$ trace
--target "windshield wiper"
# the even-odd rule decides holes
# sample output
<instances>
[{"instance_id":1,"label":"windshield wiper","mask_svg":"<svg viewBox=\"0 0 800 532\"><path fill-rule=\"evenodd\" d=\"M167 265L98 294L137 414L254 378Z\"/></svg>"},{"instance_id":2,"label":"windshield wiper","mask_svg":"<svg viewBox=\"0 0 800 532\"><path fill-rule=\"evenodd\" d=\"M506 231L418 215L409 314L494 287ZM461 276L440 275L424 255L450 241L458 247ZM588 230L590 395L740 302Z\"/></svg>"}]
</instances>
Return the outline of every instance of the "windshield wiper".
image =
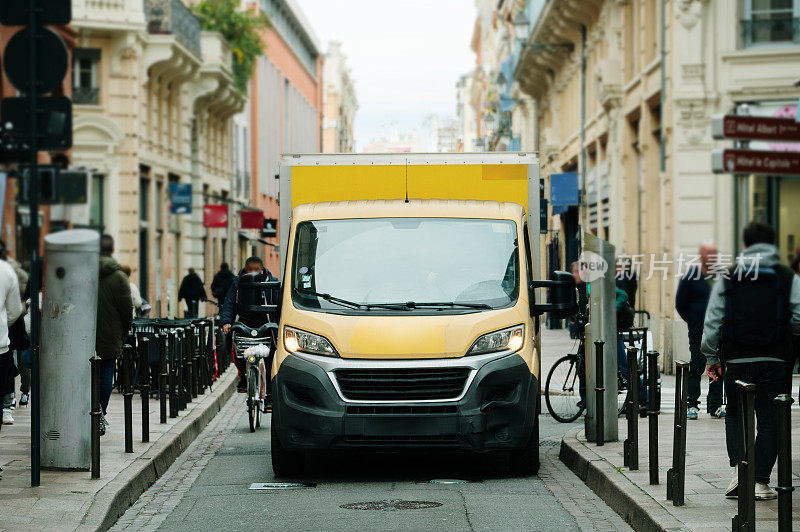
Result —
<instances>
[{"instance_id":1,"label":"windshield wiper","mask_svg":"<svg viewBox=\"0 0 800 532\"><path fill-rule=\"evenodd\" d=\"M418 302L411 301L402 303L369 304L365 306L371 307L386 308L401 310L412 310L418 308L445 307L454 308L459 307L477 309L492 309L493 307L487 304L481 303L438 302Z\"/></svg>"},{"instance_id":2,"label":"windshield wiper","mask_svg":"<svg viewBox=\"0 0 800 532\"><path fill-rule=\"evenodd\" d=\"M357 309L363 309L364 305L351 301L344 299L338 298L326 293L320 293L312 290L302 289L296 289L297 292L303 294L313 296L333 303L352 308Z\"/></svg>"}]
</instances>

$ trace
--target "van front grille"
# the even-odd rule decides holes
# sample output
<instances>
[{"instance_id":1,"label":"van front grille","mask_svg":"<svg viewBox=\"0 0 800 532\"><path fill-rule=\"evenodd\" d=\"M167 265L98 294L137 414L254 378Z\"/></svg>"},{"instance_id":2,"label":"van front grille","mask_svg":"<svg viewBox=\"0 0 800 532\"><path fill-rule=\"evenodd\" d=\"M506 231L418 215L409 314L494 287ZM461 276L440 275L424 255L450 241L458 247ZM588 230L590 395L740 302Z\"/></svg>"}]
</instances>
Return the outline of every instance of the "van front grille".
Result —
<instances>
[{"instance_id":1,"label":"van front grille","mask_svg":"<svg viewBox=\"0 0 800 532\"><path fill-rule=\"evenodd\" d=\"M463 392L470 370L466 368L417 368L409 369L396 368L392 369L343 369L335 371L336 378L342 393L346 399L357 400L406 401L421 400L446 400L458 398Z\"/></svg>"}]
</instances>

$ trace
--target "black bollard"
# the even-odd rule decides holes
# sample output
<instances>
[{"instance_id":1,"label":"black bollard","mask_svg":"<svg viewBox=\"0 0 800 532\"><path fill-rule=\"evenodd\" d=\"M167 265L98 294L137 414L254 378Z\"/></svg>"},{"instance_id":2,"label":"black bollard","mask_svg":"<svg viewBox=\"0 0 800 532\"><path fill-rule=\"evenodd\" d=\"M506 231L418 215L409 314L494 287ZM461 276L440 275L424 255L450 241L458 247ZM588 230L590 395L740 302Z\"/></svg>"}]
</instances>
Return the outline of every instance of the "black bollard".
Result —
<instances>
[{"instance_id":1,"label":"black bollard","mask_svg":"<svg viewBox=\"0 0 800 532\"><path fill-rule=\"evenodd\" d=\"M191 349L191 337L188 325L182 330L184 364L185 366L185 382L184 382L186 394L186 404L190 403L193 397L193 378L194 372Z\"/></svg>"},{"instance_id":2,"label":"black bollard","mask_svg":"<svg viewBox=\"0 0 800 532\"><path fill-rule=\"evenodd\" d=\"M167 423L167 350L166 346L167 336L164 332L158 334L157 338L159 349L159 363L158 384L160 407L160 423Z\"/></svg>"},{"instance_id":3,"label":"black bollard","mask_svg":"<svg viewBox=\"0 0 800 532\"><path fill-rule=\"evenodd\" d=\"M149 401L150 379L149 352L149 347L150 339L144 336L139 343L139 368L140 394L142 406L141 418L142 426L142 442L149 442Z\"/></svg>"},{"instance_id":4,"label":"black bollard","mask_svg":"<svg viewBox=\"0 0 800 532\"><path fill-rule=\"evenodd\" d=\"M193 376L193 397L197 397L202 393L202 389L200 375L200 359L197 341L198 339L198 331L196 326L192 325L190 329L191 337L191 341L190 345L193 362L194 373Z\"/></svg>"},{"instance_id":5,"label":"black bollard","mask_svg":"<svg viewBox=\"0 0 800 532\"><path fill-rule=\"evenodd\" d=\"M100 400L99 382L100 378L100 366L102 359L95 354L90 358L91 368L91 461L91 478L94 479L100 478L100 426L102 415Z\"/></svg>"},{"instance_id":6,"label":"black bollard","mask_svg":"<svg viewBox=\"0 0 800 532\"><path fill-rule=\"evenodd\" d=\"M596 401L596 444L603 447L605 438L604 423L604 394L605 390L604 385L604 362L603 358L604 342L602 339L594 342L595 347L596 383L595 381Z\"/></svg>"},{"instance_id":7,"label":"black bollard","mask_svg":"<svg viewBox=\"0 0 800 532\"><path fill-rule=\"evenodd\" d=\"M743 454L738 456L738 514L732 518L732 531L755 531L755 411L755 385L741 380L736 381L739 400L739 443L738 447Z\"/></svg>"},{"instance_id":8,"label":"black bollard","mask_svg":"<svg viewBox=\"0 0 800 532\"><path fill-rule=\"evenodd\" d=\"M209 362L209 388L211 388L212 383L216 380L218 371L220 370L219 362L216 357L214 348L215 322L214 318L209 319L206 351Z\"/></svg>"},{"instance_id":9,"label":"black bollard","mask_svg":"<svg viewBox=\"0 0 800 532\"><path fill-rule=\"evenodd\" d=\"M628 433L623 445L624 465L631 470L639 470L639 465L638 420L639 410L639 391L638 364L637 359L638 353L636 349L631 348L627 350L628 376L628 401L626 413Z\"/></svg>"},{"instance_id":10,"label":"black bollard","mask_svg":"<svg viewBox=\"0 0 800 532\"><path fill-rule=\"evenodd\" d=\"M179 391L179 410L185 409L189 401L186 394L187 364L185 353L185 333L183 329L177 329L178 339L178 368L179 368L177 384Z\"/></svg>"},{"instance_id":11,"label":"black bollard","mask_svg":"<svg viewBox=\"0 0 800 532\"><path fill-rule=\"evenodd\" d=\"M133 394L132 383L132 355L133 347L129 344L124 344L122 352L122 374L123 388L124 410L124 427L125 453L133 453L132 414L132 398Z\"/></svg>"},{"instance_id":12,"label":"black bollard","mask_svg":"<svg viewBox=\"0 0 800 532\"><path fill-rule=\"evenodd\" d=\"M643 328L642 344L639 353L643 353L642 360L642 367L641 372L643 389L639 394L645 398L649 397L648 388L648 359L647 352L648 354L647 336L648 328ZM646 398L644 404L639 404L639 416L642 418L646 417L648 403Z\"/></svg>"},{"instance_id":13,"label":"black bollard","mask_svg":"<svg viewBox=\"0 0 800 532\"><path fill-rule=\"evenodd\" d=\"M177 333L171 330L168 334L169 338L168 347L168 358L169 370L168 374L169 384L169 409L171 418L176 418L178 413L179 404L178 393L176 386L177 382Z\"/></svg>"},{"instance_id":14,"label":"black bollard","mask_svg":"<svg viewBox=\"0 0 800 532\"><path fill-rule=\"evenodd\" d=\"M687 417L687 401L689 362L676 362L676 383L674 425L673 452L672 466L667 473L667 500L672 500L674 506L683 506L685 491L685 470Z\"/></svg>"},{"instance_id":15,"label":"black bollard","mask_svg":"<svg viewBox=\"0 0 800 532\"><path fill-rule=\"evenodd\" d=\"M658 408L656 395L657 383L657 361L659 354L655 351L650 351L647 353L648 365L648 407L647 414L649 418L649 477L651 486L659 484L658 458Z\"/></svg>"},{"instance_id":16,"label":"black bollard","mask_svg":"<svg viewBox=\"0 0 800 532\"><path fill-rule=\"evenodd\" d=\"M792 493L794 489L792 485L791 442L791 406L794 400L789 394L781 394L775 398L778 413L777 426L778 450L778 483L775 488L778 493L778 532L790 532L792 527Z\"/></svg>"}]
</instances>

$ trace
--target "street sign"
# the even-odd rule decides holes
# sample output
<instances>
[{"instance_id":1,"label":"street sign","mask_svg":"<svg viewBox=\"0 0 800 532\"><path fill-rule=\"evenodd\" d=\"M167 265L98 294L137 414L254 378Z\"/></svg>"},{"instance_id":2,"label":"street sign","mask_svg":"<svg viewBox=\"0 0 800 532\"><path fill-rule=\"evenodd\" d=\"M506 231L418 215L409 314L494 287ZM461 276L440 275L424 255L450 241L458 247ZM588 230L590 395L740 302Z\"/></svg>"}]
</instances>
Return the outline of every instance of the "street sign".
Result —
<instances>
[{"instance_id":1,"label":"street sign","mask_svg":"<svg viewBox=\"0 0 800 532\"><path fill-rule=\"evenodd\" d=\"M44 94L52 92L60 86L67 71L68 63L68 54L66 46L60 36L50 28L37 27L23 29L14 34L8 42L3 57L4 69L11 84L18 90L27 94L31 84L30 55L30 32L35 31L37 37L36 54L41 59L36 62L35 75L35 94Z\"/></svg>"},{"instance_id":2,"label":"street sign","mask_svg":"<svg viewBox=\"0 0 800 532\"><path fill-rule=\"evenodd\" d=\"M793 141L800 142L800 123L791 118L784 118L736 115L717 115L712 118L712 134L714 139L770 140L775 141Z\"/></svg>"},{"instance_id":3,"label":"street sign","mask_svg":"<svg viewBox=\"0 0 800 532\"><path fill-rule=\"evenodd\" d=\"M52 96L38 99L37 106L39 110L37 127L38 139L38 148L42 150L55 150L60 151L67 150L72 147L72 102L67 96ZM12 137L21 141L30 136L30 124L28 106L28 100L25 96L15 98L4 98L0 104L0 116L5 127L10 126L8 134Z\"/></svg>"},{"instance_id":4,"label":"street sign","mask_svg":"<svg viewBox=\"0 0 800 532\"><path fill-rule=\"evenodd\" d=\"M800 152L786 152L728 149L717 149L712 152L712 172L717 173L733 173L775 175L800 175Z\"/></svg>"},{"instance_id":5,"label":"street sign","mask_svg":"<svg viewBox=\"0 0 800 532\"><path fill-rule=\"evenodd\" d=\"M263 223L262 236L269 238L277 236L277 227L278 221L274 218L264 218Z\"/></svg>"},{"instance_id":6,"label":"street sign","mask_svg":"<svg viewBox=\"0 0 800 532\"><path fill-rule=\"evenodd\" d=\"M170 197L171 205L170 212L173 214L190 214L192 211L192 185L189 183L170 183Z\"/></svg>"},{"instance_id":7,"label":"street sign","mask_svg":"<svg viewBox=\"0 0 800 532\"><path fill-rule=\"evenodd\" d=\"M57 193L57 204L86 204L88 195L88 174L84 171L60 171L58 175L56 187Z\"/></svg>"},{"instance_id":8,"label":"street sign","mask_svg":"<svg viewBox=\"0 0 800 532\"><path fill-rule=\"evenodd\" d=\"M264 212L259 210L244 211L240 211L241 229L263 229L264 223Z\"/></svg>"},{"instance_id":9,"label":"street sign","mask_svg":"<svg viewBox=\"0 0 800 532\"><path fill-rule=\"evenodd\" d=\"M540 198L540 214L539 212L540 220L540 234L548 234L548 200L545 198Z\"/></svg>"},{"instance_id":10,"label":"street sign","mask_svg":"<svg viewBox=\"0 0 800 532\"><path fill-rule=\"evenodd\" d=\"M0 24L8 26L21 26L29 24L29 13L30 7L34 7L37 12L37 23L41 25L67 25L71 20L71 1L65 0L4 0L0 2Z\"/></svg>"}]
</instances>

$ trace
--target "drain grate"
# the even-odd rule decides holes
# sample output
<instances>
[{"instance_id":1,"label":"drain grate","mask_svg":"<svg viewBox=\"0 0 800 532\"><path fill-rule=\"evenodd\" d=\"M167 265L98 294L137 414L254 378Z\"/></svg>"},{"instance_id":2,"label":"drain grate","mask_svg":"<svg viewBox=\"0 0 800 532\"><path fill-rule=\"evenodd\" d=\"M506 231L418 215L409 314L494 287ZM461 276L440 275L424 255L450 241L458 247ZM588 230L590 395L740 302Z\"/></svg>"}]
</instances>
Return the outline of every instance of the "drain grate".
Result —
<instances>
[{"instance_id":1,"label":"drain grate","mask_svg":"<svg viewBox=\"0 0 800 532\"><path fill-rule=\"evenodd\" d=\"M544 440L540 440L540 446L549 447L551 447L560 446L561 442L561 440L553 440L548 439Z\"/></svg>"},{"instance_id":2,"label":"drain grate","mask_svg":"<svg viewBox=\"0 0 800 532\"><path fill-rule=\"evenodd\" d=\"M317 483L293 483L271 482L266 483L254 483L250 485L249 490L275 490L298 489L315 488Z\"/></svg>"},{"instance_id":3,"label":"drain grate","mask_svg":"<svg viewBox=\"0 0 800 532\"><path fill-rule=\"evenodd\" d=\"M416 501L394 500L384 500L378 501L351 503L340 505L341 509L364 510L390 511L423 509L441 507L442 503L430 501Z\"/></svg>"}]
</instances>

